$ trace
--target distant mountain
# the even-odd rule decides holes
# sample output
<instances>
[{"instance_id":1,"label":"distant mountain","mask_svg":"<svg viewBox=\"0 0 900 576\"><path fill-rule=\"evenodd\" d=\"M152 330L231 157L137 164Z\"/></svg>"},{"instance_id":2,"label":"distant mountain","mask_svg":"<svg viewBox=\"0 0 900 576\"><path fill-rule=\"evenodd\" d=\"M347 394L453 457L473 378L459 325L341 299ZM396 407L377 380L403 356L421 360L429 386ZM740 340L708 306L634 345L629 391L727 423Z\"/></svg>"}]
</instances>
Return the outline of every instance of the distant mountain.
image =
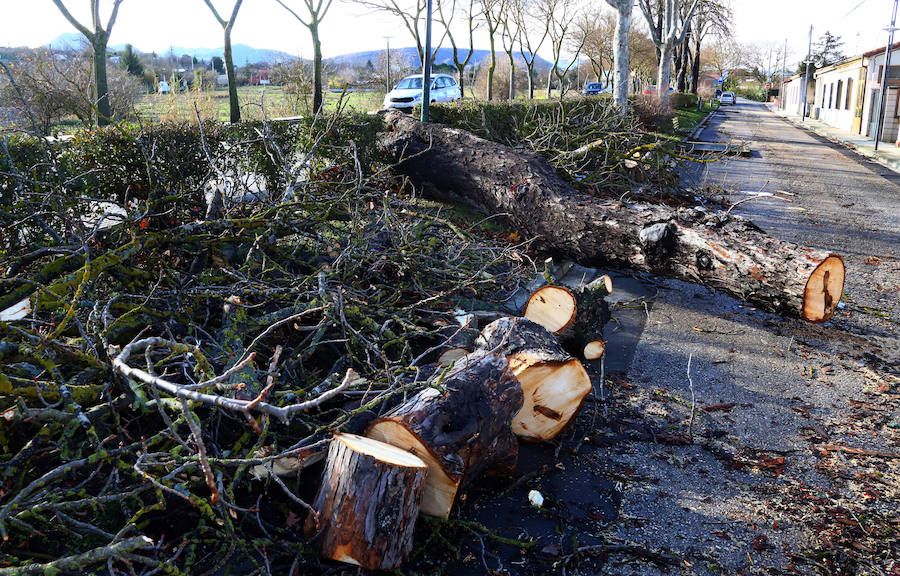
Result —
<instances>
[{"instance_id":1,"label":"distant mountain","mask_svg":"<svg viewBox=\"0 0 900 576\"><path fill-rule=\"evenodd\" d=\"M375 66L385 50L372 50L341 55L326 59L327 63L337 66L364 67L370 60ZM392 57L396 58L399 53L412 65L419 66L420 62L417 49L413 47L391 48ZM451 47L443 47L438 49L435 58L435 64L442 64L453 65L453 53ZM489 57L491 51L484 49L475 49L470 62L470 66L477 64ZM551 63L537 55L535 65L539 68L549 68ZM501 51L497 51L498 60L507 56ZM516 54L517 61L522 61L521 54Z\"/></svg>"},{"instance_id":2,"label":"distant mountain","mask_svg":"<svg viewBox=\"0 0 900 576\"><path fill-rule=\"evenodd\" d=\"M253 64L262 62L269 63L284 61L297 60L296 56L277 50L255 48L244 44L233 44L232 48L233 60L236 66L241 66L248 63ZM174 46L157 52L161 56L173 53L176 57L187 54L202 60L209 60L215 56L223 57L224 53L224 47L212 48L190 48L179 46ZM47 46L55 50L68 51L80 51L88 45L82 35L78 33L63 33L52 40ZM125 45L109 46L109 51L113 52L124 50ZM136 46L135 51L142 52Z\"/></svg>"}]
</instances>

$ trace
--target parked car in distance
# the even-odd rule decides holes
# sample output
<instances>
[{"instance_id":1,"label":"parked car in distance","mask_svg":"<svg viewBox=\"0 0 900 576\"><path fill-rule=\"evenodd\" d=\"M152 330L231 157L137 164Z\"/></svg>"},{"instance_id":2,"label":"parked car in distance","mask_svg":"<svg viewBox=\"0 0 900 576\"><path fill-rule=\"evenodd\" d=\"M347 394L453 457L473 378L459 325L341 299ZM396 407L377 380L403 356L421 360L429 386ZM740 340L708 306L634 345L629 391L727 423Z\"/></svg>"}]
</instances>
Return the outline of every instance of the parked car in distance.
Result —
<instances>
[{"instance_id":1,"label":"parked car in distance","mask_svg":"<svg viewBox=\"0 0 900 576\"><path fill-rule=\"evenodd\" d=\"M592 82L586 84L583 91L583 95L586 96L598 95L606 93L610 93L610 89L599 82Z\"/></svg>"},{"instance_id":2,"label":"parked car in distance","mask_svg":"<svg viewBox=\"0 0 900 576\"><path fill-rule=\"evenodd\" d=\"M423 93L423 75L419 74L405 77L384 97L383 108L391 108L409 111L417 104L422 101ZM457 100L461 98L460 86L452 76L445 74L437 74L433 76L430 91L430 102L448 102Z\"/></svg>"},{"instance_id":3,"label":"parked car in distance","mask_svg":"<svg viewBox=\"0 0 900 576\"><path fill-rule=\"evenodd\" d=\"M642 93L644 95L651 95L656 94L656 86L654 85L648 85L643 88Z\"/></svg>"},{"instance_id":4,"label":"parked car in distance","mask_svg":"<svg viewBox=\"0 0 900 576\"><path fill-rule=\"evenodd\" d=\"M736 98L734 93L729 91L730 92L723 92L719 98L720 104L725 105L725 104L732 105L736 104Z\"/></svg>"},{"instance_id":5,"label":"parked car in distance","mask_svg":"<svg viewBox=\"0 0 900 576\"><path fill-rule=\"evenodd\" d=\"M160 94L167 94L171 93L171 87L167 81L161 81L158 83L157 92Z\"/></svg>"}]
</instances>

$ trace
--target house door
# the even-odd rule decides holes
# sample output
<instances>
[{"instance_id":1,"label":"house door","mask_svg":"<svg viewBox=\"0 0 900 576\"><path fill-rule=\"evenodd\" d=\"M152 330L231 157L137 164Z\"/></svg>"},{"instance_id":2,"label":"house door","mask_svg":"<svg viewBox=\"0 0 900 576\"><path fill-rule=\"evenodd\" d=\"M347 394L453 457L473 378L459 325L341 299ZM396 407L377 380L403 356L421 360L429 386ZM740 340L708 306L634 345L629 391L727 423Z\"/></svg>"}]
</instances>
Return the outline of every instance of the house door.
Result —
<instances>
[{"instance_id":1,"label":"house door","mask_svg":"<svg viewBox=\"0 0 900 576\"><path fill-rule=\"evenodd\" d=\"M870 108L870 116L869 114L870 124L867 135L874 139L876 135L879 116L881 93L881 89L874 89L872 93Z\"/></svg>"},{"instance_id":2,"label":"house door","mask_svg":"<svg viewBox=\"0 0 900 576\"><path fill-rule=\"evenodd\" d=\"M862 134L862 118L863 114L866 88L867 69L861 68L859 71L856 87L856 101L854 104L854 111L852 127L852 132L859 134Z\"/></svg>"}]
</instances>

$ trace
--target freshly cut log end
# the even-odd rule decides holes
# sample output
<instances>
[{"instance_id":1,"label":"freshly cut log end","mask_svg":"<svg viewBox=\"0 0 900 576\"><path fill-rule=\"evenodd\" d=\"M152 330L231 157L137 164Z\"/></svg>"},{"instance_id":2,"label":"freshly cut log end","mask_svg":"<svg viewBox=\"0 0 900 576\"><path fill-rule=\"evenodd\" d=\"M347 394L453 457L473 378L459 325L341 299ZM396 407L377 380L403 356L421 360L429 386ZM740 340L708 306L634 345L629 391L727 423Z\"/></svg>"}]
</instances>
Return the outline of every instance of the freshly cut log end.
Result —
<instances>
[{"instance_id":1,"label":"freshly cut log end","mask_svg":"<svg viewBox=\"0 0 900 576\"><path fill-rule=\"evenodd\" d=\"M310 513L306 527L308 532L319 532L319 543L324 557L374 570L387 570L399 567L405 560L412 547L413 529L419 513L427 466L422 460L404 450L372 439L350 434L337 434L330 444L322 484L317 495L314 507L318 514Z\"/></svg>"},{"instance_id":2,"label":"freshly cut log end","mask_svg":"<svg viewBox=\"0 0 900 576\"><path fill-rule=\"evenodd\" d=\"M612 280L609 276L604 274L596 280L595 279L594 283L602 283L605 289L607 295L613 294L613 284Z\"/></svg>"},{"instance_id":3,"label":"freshly cut log end","mask_svg":"<svg viewBox=\"0 0 900 576\"><path fill-rule=\"evenodd\" d=\"M439 355L437 361L440 365L446 367L451 365L474 350L474 343L479 334L476 315L459 312L454 318L454 322L441 329L445 342L439 350Z\"/></svg>"},{"instance_id":4,"label":"freshly cut log end","mask_svg":"<svg viewBox=\"0 0 900 576\"><path fill-rule=\"evenodd\" d=\"M435 388L427 388L383 417L369 425L366 436L407 450L422 459L428 467L421 507L423 513L443 518L448 518L459 490L486 472L502 475L511 472L515 467L518 448L511 424L514 416L523 405L522 391L505 358L481 352L461 358L439 382L443 392Z\"/></svg>"},{"instance_id":5,"label":"freshly cut log end","mask_svg":"<svg viewBox=\"0 0 900 576\"><path fill-rule=\"evenodd\" d=\"M557 338L542 326L526 318L502 318L486 326L477 343L479 347L505 356L513 373L519 379L525 399L522 408L513 419L513 432L522 439L538 441L554 439L577 414L592 388L590 378L580 361L565 352Z\"/></svg>"},{"instance_id":6,"label":"freshly cut log end","mask_svg":"<svg viewBox=\"0 0 900 576\"><path fill-rule=\"evenodd\" d=\"M816 323L822 323L831 318L836 310L842 294L845 278L845 266L843 260L838 255L830 255L819 264L812 273L806 283L803 300L803 316L806 320Z\"/></svg>"},{"instance_id":7,"label":"freshly cut log end","mask_svg":"<svg viewBox=\"0 0 900 576\"><path fill-rule=\"evenodd\" d=\"M453 365L458 360L464 357L473 350L457 347L453 348L449 348L443 351L439 356L437 361L441 366L445 367Z\"/></svg>"},{"instance_id":8,"label":"freshly cut log end","mask_svg":"<svg viewBox=\"0 0 900 576\"><path fill-rule=\"evenodd\" d=\"M601 340L594 340L589 342L584 346L583 357L587 360L598 360L605 354L605 343Z\"/></svg>"},{"instance_id":9,"label":"freshly cut log end","mask_svg":"<svg viewBox=\"0 0 900 576\"><path fill-rule=\"evenodd\" d=\"M564 331L574 323L577 310L576 298L569 289L561 286L545 286L533 292L526 303L523 316L539 324L551 332L557 334Z\"/></svg>"},{"instance_id":10,"label":"freshly cut log end","mask_svg":"<svg viewBox=\"0 0 900 576\"><path fill-rule=\"evenodd\" d=\"M513 419L512 426L513 432L522 439L540 441L555 438L579 412L585 398L590 392L592 388L590 377L578 359L572 358L567 361L559 363L555 362L533 363L516 374L521 384L524 396L524 403L522 408ZM510 363L521 362L525 353L521 353L510 359ZM526 359L524 364L530 363Z\"/></svg>"}]
</instances>

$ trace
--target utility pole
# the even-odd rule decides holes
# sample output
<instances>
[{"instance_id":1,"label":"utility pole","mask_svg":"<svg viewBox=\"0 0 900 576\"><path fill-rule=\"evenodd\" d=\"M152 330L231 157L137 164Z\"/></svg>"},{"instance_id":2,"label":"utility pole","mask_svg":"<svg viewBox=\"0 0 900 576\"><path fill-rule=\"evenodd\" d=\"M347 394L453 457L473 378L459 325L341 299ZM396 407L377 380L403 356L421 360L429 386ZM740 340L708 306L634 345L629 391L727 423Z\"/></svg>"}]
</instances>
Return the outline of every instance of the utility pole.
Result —
<instances>
[{"instance_id":1,"label":"utility pole","mask_svg":"<svg viewBox=\"0 0 900 576\"><path fill-rule=\"evenodd\" d=\"M430 93L431 85L431 56L432 16L432 0L427 0L426 19L426 37L425 48L423 56L423 93L421 115L421 122L429 122Z\"/></svg>"},{"instance_id":2,"label":"utility pole","mask_svg":"<svg viewBox=\"0 0 900 576\"><path fill-rule=\"evenodd\" d=\"M883 132L886 102L886 97L888 88L887 83L889 74L890 62L898 8L898 0L894 0L890 27L888 28L889 34L888 42L885 49L885 60L882 72L880 101L874 148L877 151Z\"/></svg>"},{"instance_id":3,"label":"utility pole","mask_svg":"<svg viewBox=\"0 0 900 576\"><path fill-rule=\"evenodd\" d=\"M804 80L801 93L802 107L802 111L801 122L805 121L805 119L807 112L807 95L810 72L811 58L811 49L812 41L813 27L811 24L809 35L809 45L804 76Z\"/></svg>"},{"instance_id":4,"label":"utility pole","mask_svg":"<svg viewBox=\"0 0 900 576\"><path fill-rule=\"evenodd\" d=\"M779 94L781 101L781 108L786 110L786 94L784 89L785 75L786 64L787 46L787 38L785 38L783 54L783 59L781 73L781 80L779 88Z\"/></svg>"},{"instance_id":5,"label":"utility pole","mask_svg":"<svg viewBox=\"0 0 900 576\"><path fill-rule=\"evenodd\" d=\"M386 88L387 92L390 92L392 88L391 77L391 63L390 44L389 42L392 36L385 36L387 57L386 58Z\"/></svg>"}]
</instances>

